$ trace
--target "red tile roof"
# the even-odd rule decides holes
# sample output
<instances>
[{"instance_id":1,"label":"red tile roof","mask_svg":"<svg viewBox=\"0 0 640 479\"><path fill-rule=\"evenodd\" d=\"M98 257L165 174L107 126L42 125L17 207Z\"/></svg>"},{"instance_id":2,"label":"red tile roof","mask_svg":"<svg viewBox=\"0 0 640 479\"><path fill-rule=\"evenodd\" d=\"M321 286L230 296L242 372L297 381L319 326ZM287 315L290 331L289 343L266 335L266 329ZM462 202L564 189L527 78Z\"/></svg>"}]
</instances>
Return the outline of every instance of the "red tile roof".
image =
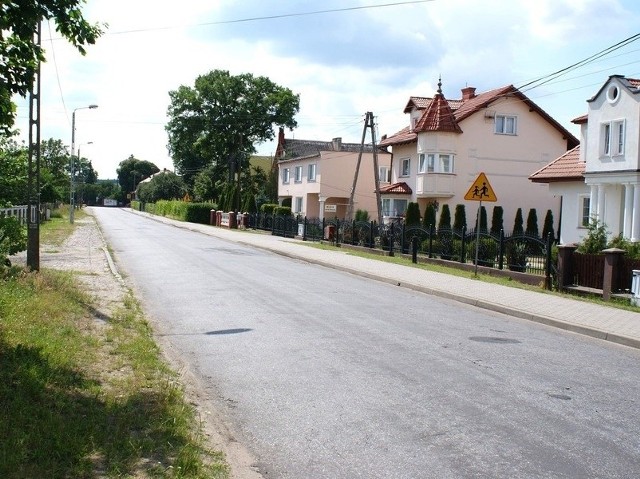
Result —
<instances>
[{"instance_id":1,"label":"red tile roof","mask_svg":"<svg viewBox=\"0 0 640 479\"><path fill-rule=\"evenodd\" d=\"M578 145L561 156L529 176L529 179L533 182L542 183L546 183L562 181L584 181L585 163L580 160L580 146Z\"/></svg>"},{"instance_id":2,"label":"red tile roof","mask_svg":"<svg viewBox=\"0 0 640 479\"><path fill-rule=\"evenodd\" d=\"M412 191L410 187L404 182L401 182L388 185L380 188L380 194L406 194L411 195Z\"/></svg>"},{"instance_id":3,"label":"red tile roof","mask_svg":"<svg viewBox=\"0 0 640 479\"><path fill-rule=\"evenodd\" d=\"M462 133L462 131L455 119L454 114L449 104L442 94L438 92L430 103L414 127L415 133L429 131L449 132Z\"/></svg>"},{"instance_id":4,"label":"red tile roof","mask_svg":"<svg viewBox=\"0 0 640 479\"><path fill-rule=\"evenodd\" d=\"M587 123L588 119L588 114L584 114L571 120L572 123L577 124Z\"/></svg>"},{"instance_id":5,"label":"red tile roof","mask_svg":"<svg viewBox=\"0 0 640 479\"><path fill-rule=\"evenodd\" d=\"M511 84L503 87L484 92L465 100L446 100L453 114L453 119L457 124L477 112L482 110L498 99L506 97L513 97L527 104L530 110L538 113L567 139L570 149L579 143L577 138L537 105ZM406 128L382 141L379 146L384 147L417 141L417 134ZM436 98L411 97L404 110L405 113L411 112L414 108L418 110L428 109L433 103Z\"/></svg>"}]
</instances>

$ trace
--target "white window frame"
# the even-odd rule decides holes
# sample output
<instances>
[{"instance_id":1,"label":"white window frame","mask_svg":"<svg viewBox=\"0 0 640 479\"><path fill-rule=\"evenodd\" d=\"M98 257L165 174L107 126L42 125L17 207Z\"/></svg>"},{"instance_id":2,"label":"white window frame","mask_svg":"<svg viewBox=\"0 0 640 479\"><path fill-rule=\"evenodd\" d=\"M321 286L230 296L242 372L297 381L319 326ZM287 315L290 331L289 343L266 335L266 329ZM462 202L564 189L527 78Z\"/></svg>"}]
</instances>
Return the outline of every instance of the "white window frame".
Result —
<instances>
[{"instance_id":1,"label":"white window frame","mask_svg":"<svg viewBox=\"0 0 640 479\"><path fill-rule=\"evenodd\" d=\"M409 158L402 158L400 164L400 176L403 177L409 177L411 172L410 167L411 169L411 159Z\"/></svg>"},{"instance_id":2,"label":"white window frame","mask_svg":"<svg viewBox=\"0 0 640 479\"><path fill-rule=\"evenodd\" d=\"M590 209L590 200L591 200L589 195L581 195L578 197L579 205L578 203L579 211L579 223L578 228L587 228L591 222Z\"/></svg>"},{"instance_id":3,"label":"white window frame","mask_svg":"<svg viewBox=\"0 0 640 479\"><path fill-rule=\"evenodd\" d=\"M302 181L302 175L303 167L301 166L295 166L294 173L294 182L297 183L301 183Z\"/></svg>"},{"instance_id":4,"label":"white window frame","mask_svg":"<svg viewBox=\"0 0 640 479\"><path fill-rule=\"evenodd\" d=\"M517 116L513 115L495 115L495 128L494 130L495 134L508 135L513 136L517 135Z\"/></svg>"},{"instance_id":5,"label":"white window frame","mask_svg":"<svg viewBox=\"0 0 640 479\"><path fill-rule=\"evenodd\" d=\"M435 154L429 154L427 157L427 172L430 173L434 173L436 169L435 164Z\"/></svg>"},{"instance_id":6,"label":"white window frame","mask_svg":"<svg viewBox=\"0 0 640 479\"><path fill-rule=\"evenodd\" d=\"M624 155L626 138L626 120L613 120L613 121L602 123L601 128L602 131L601 136L602 146L601 155L607 157Z\"/></svg>"},{"instance_id":7,"label":"white window frame","mask_svg":"<svg viewBox=\"0 0 640 479\"><path fill-rule=\"evenodd\" d=\"M303 197L295 197L294 200L294 213L301 213L303 210Z\"/></svg>"},{"instance_id":8,"label":"white window frame","mask_svg":"<svg viewBox=\"0 0 640 479\"><path fill-rule=\"evenodd\" d=\"M454 172L453 155L449 154L439 154L439 169L440 173L446 173L450 174Z\"/></svg>"},{"instance_id":9,"label":"white window frame","mask_svg":"<svg viewBox=\"0 0 640 479\"><path fill-rule=\"evenodd\" d=\"M427 169L427 162L425 153L421 153L420 152L418 162L419 160L418 167L418 174L422 174L426 173Z\"/></svg>"},{"instance_id":10,"label":"white window frame","mask_svg":"<svg viewBox=\"0 0 640 479\"><path fill-rule=\"evenodd\" d=\"M308 165L308 171L307 180L310 182L314 182L316 181L316 177L317 165L314 163Z\"/></svg>"},{"instance_id":11,"label":"white window frame","mask_svg":"<svg viewBox=\"0 0 640 479\"><path fill-rule=\"evenodd\" d=\"M282 183L285 184L289 184L290 182L290 169L288 168L283 168L282 175Z\"/></svg>"},{"instance_id":12,"label":"white window frame","mask_svg":"<svg viewBox=\"0 0 640 479\"><path fill-rule=\"evenodd\" d=\"M391 175L390 174L391 172L389 167L387 166L380 166L379 169L379 181L382 183L390 183L391 179Z\"/></svg>"}]
</instances>

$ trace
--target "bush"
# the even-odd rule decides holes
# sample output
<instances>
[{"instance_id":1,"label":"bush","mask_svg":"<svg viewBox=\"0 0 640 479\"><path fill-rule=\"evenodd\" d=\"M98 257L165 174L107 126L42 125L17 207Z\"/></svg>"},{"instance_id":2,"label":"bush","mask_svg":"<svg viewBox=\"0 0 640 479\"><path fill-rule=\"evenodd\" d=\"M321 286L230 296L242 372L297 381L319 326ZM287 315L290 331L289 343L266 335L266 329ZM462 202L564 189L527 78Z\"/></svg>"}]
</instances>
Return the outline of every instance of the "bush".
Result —
<instances>
[{"instance_id":1,"label":"bush","mask_svg":"<svg viewBox=\"0 0 640 479\"><path fill-rule=\"evenodd\" d=\"M278 204L268 203L264 203L266 204L262 204L260 208L260 212L267 215L272 215L274 214L274 210L280 206Z\"/></svg>"},{"instance_id":2,"label":"bush","mask_svg":"<svg viewBox=\"0 0 640 479\"><path fill-rule=\"evenodd\" d=\"M285 206L276 206L273 211L274 216L292 216L292 212L291 207Z\"/></svg>"},{"instance_id":3,"label":"bush","mask_svg":"<svg viewBox=\"0 0 640 479\"><path fill-rule=\"evenodd\" d=\"M519 272L526 272L527 247L526 243L521 242L517 241L509 241L506 247L506 252L507 262L509 270Z\"/></svg>"},{"instance_id":4,"label":"bush","mask_svg":"<svg viewBox=\"0 0 640 479\"><path fill-rule=\"evenodd\" d=\"M11 266L8 257L19 252L27 249L27 236L26 229L20 222L20 220L14 217L8 217L0 216L0 265Z\"/></svg>"},{"instance_id":5,"label":"bush","mask_svg":"<svg viewBox=\"0 0 640 479\"><path fill-rule=\"evenodd\" d=\"M607 246L607 248L618 248L626 251L627 257L634 259L640 259L640 242L632 242L623 237L621 233L620 235L612 239Z\"/></svg>"},{"instance_id":6,"label":"bush","mask_svg":"<svg viewBox=\"0 0 640 479\"><path fill-rule=\"evenodd\" d=\"M360 209L359 208L356 212L355 217L355 221L358 222L368 222L369 220L369 215L368 211Z\"/></svg>"},{"instance_id":7,"label":"bush","mask_svg":"<svg viewBox=\"0 0 640 479\"><path fill-rule=\"evenodd\" d=\"M423 218L423 226L427 229L431 227L431 226L436 227L436 211L434 203L429 203L426 207L425 214Z\"/></svg>"},{"instance_id":8,"label":"bush","mask_svg":"<svg viewBox=\"0 0 640 479\"><path fill-rule=\"evenodd\" d=\"M420 224L420 211L418 203L414 202L408 202L407 209L405 215L405 224L408 226L416 226Z\"/></svg>"},{"instance_id":9,"label":"bush","mask_svg":"<svg viewBox=\"0 0 640 479\"><path fill-rule=\"evenodd\" d=\"M457 204L455 208L454 217L453 229L456 231L461 231L467 227L466 212L464 204Z\"/></svg>"},{"instance_id":10,"label":"bush","mask_svg":"<svg viewBox=\"0 0 640 479\"><path fill-rule=\"evenodd\" d=\"M587 227L588 230L587 234L579 244L576 251L585 254L600 254L607 246L607 232L605 224L601 223L593 217Z\"/></svg>"},{"instance_id":11,"label":"bush","mask_svg":"<svg viewBox=\"0 0 640 479\"><path fill-rule=\"evenodd\" d=\"M524 234L522 209L518 208L517 210L513 228L512 233L513 236L521 236Z\"/></svg>"},{"instance_id":12,"label":"bush","mask_svg":"<svg viewBox=\"0 0 640 479\"><path fill-rule=\"evenodd\" d=\"M188 222L194 223L205 224L209 224L210 220L210 213L212 209L217 209L216 205L212 203L187 203L184 220Z\"/></svg>"},{"instance_id":13,"label":"bush","mask_svg":"<svg viewBox=\"0 0 640 479\"><path fill-rule=\"evenodd\" d=\"M504 229L503 222L503 208L500 206L494 206L492 214L491 230L490 231L492 235L496 236L500 236L500 231Z\"/></svg>"}]
</instances>

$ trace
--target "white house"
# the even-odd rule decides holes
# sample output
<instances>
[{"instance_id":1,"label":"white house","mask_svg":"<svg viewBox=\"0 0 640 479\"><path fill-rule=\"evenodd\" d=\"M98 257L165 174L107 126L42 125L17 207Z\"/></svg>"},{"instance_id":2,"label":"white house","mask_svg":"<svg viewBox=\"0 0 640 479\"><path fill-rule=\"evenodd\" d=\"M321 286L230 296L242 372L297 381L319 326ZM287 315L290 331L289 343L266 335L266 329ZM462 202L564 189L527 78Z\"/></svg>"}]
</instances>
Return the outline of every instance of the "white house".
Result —
<instances>
[{"instance_id":1,"label":"white house","mask_svg":"<svg viewBox=\"0 0 640 479\"><path fill-rule=\"evenodd\" d=\"M550 192L562 199L561 243L566 244L578 242L585 236L589 222L595 219L606 227L610 237L621 235L632 241L640 241L640 80L613 74L591 99L587 100L588 114L574 120L581 128L580 146L572 154L563 155L530 176L532 183L548 183Z\"/></svg>"}]
</instances>

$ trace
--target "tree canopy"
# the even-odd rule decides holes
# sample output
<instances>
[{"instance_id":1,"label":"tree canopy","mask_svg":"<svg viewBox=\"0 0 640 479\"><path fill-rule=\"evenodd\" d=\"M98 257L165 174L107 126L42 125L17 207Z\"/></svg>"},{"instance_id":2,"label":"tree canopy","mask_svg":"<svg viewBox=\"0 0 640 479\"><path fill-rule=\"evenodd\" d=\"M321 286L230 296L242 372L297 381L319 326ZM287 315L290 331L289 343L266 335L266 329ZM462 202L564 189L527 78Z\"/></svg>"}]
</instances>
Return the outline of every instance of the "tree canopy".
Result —
<instances>
[{"instance_id":1,"label":"tree canopy","mask_svg":"<svg viewBox=\"0 0 640 479\"><path fill-rule=\"evenodd\" d=\"M127 159L120 162L117 171L118 182L123 192L130 192L135 191L138 184L144 179L161 170L153 163L145 160L140 160L131 155Z\"/></svg>"},{"instance_id":2,"label":"tree canopy","mask_svg":"<svg viewBox=\"0 0 640 479\"><path fill-rule=\"evenodd\" d=\"M85 46L94 43L102 33L101 24L91 25L84 19L80 7L86 0L22 0L9 2L0 2L0 130L8 134L14 123L16 108L12 100L12 95L26 96L32 86L39 61L45 61L45 50L36 43L34 38L39 22L46 19L55 19L57 32L74 46L81 54L85 54Z\"/></svg>"},{"instance_id":3,"label":"tree canopy","mask_svg":"<svg viewBox=\"0 0 640 479\"><path fill-rule=\"evenodd\" d=\"M170 100L168 111L169 122L166 127L168 135L168 147L177 172L182 175L188 185L192 186L196 174L209 166L213 166L219 179L226 178L248 166L247 159L250 154L255 153L255 144L271 140L275 137L275 127L295 128L297 124L294 117L299 110L299 95L295 95L290 89L279 86L265 77L255 77L248 73L235 76L224 70L215 70L197 77L193 87L181 86L176 90L169 92Z\"/></svg>"}]
</instances>

